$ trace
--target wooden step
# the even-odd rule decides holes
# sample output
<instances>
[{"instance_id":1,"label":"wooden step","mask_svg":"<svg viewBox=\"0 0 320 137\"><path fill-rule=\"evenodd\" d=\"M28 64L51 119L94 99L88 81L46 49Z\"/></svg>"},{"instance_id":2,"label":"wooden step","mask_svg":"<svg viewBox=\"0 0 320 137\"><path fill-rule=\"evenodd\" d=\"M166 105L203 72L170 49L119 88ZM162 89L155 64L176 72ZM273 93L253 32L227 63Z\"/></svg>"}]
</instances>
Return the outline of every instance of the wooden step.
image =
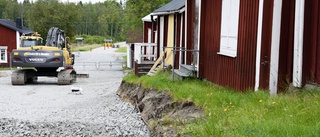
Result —
<instances>
[{"instance_id":1,"label":"wooden step","mask_svg":"<svg viewBox=\"0 0 320 137\"><path fill-rule=\"evenodd\" d=\"M188 65L180 64L180 71L182 71L186 73L192 73L196 72L196 68L192 65Z\"/></svg>"},{"instance_id":2,"label":"wooden step","mask_svg":"<svg viewBox=\"0 0 320 137\"><path fill-rule=\"evenodd\" d=\"M182 77L189 77L191 75L188 75L188 74L184 72L179 70L180 69L174 69L174 73L179 76Z\"/></svg>"}]
</instances>

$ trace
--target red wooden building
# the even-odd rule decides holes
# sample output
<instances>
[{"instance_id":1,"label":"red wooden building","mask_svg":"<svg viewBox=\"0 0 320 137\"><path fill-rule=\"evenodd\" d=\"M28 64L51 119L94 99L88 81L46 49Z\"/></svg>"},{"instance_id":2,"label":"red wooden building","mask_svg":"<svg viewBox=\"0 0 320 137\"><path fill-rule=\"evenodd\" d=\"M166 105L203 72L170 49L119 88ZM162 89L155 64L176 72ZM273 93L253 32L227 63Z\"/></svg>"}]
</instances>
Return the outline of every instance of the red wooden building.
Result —
<instances>
[{"instance_id":1,"label":"red wooden building","mask_svg":"<svg viewBox=\"0 0 320 137\"><path fill-rule=\"evenodd\" d=\"M286 89L291 84L296 87L302 87L307 83L320 84L320 23L319 6L320 4L318 0L302 0L298 1L292 0L185 0L186 4L187 23L186 34L186 46L192 48L199 49L199 57L190 62L197 62L198 72L198 77L220 85L233 88L240 91L263 89L270 90L271 95ZM199 24L199 32L197 36L197 23ZM190 25L189 22L197 22Z\"/></svg>"},{"instance_id":2,"label":"red wooden building","mask_svg":"<svg viewBox=\"0 0 320 137\"><path fill-rule=\"evenodd\" d=\"M143 25L143 42L146 43L157 43L156 39L157 31L157 25L156 21L157 17L150 16L152 15L150 14L148 15L143 18L142 17Z\"/></svg>"},{"instance_id":3,"label":"red wooden building","mask_svg":"<svg viewBox=\"0 0 320 137\"><path fill-rule=\"evenodd\" d=\"M176 49L184 49L185 51L176 51L174 67L181 69L181 65L190 65L194 66L198 78L205 79L214 83L241 91L264 89L270 91L271 95L288 89L289 85L296 87L302 87L307 84L320 84L320 12L319 8L320 2L316 0L312 0L308 1L304 0L297 1L293 0L184 0L183 8L172 12L174 10L167 10L182 2L178 0L174 0L160 8L150 15L157 16L156 37L155 41L160 49L164 47L170 47ZM174 22L173 27L169 25L170 20Z\"/></svg>"},{"instance_id":4,"label":"red wooden building","mask_svg":"<svg viewBox=\"0 0 320 137\"><path fill-rule=\"evenodd\" d=\"M8 67L10 62L10 54L14 48L15 49L18 48L20 44L20 36L24 33L33 33L33 31L21 25L21 20L19 19L17 19L18 23L13 22L5 19L0 19L0 66L4 67Z\"/></svg>"},{"instance_id":5,"label":"red wooden building","mask_svg":"<svg viewBox=\"0 0 320 137\"><path fill-rule=\"evenodd\" d=\"M185 36L184 38L185 32L185 4L184 0L172 0L172 1L161 7L152 12L151 15L153 18L157 18L157 20L156 24L157 28L156 41L158 49L158 54L161 59L161 55L162 51L167 53L162 55L166 57L165 65L173 65L174 62L174 68L179 68L179 64L184 62L184 56L179 56L183 52L176 52L174 57L173 58L174 54L171 50L177 49L181 49L185 47Z\"/></svg>"},{"instance_id":6,"label":"red wooden building","mask_svg":"<svg viewBox=\"0 0 320 137\"><path fill-rule=\"evenodd\" d=\"M180 52L174 53L173 51L176 47L181 48L185 47L184 40L185 28L185 20L184 22L185 14L185 4L184 0L172 0L172 1L161 7L157 9L142 19L144 26L143 33L143 43L134 43L133 49L134 53L133 61L128 58L128 62L136 62L134 67L136 74L147 74L148 72L152 73L158 67L173 65L175 63L174 67L177 68L179 67L179 63L184 59L178 57L184 57L178 55L182 53ZM128 67L132 64L128 63ZM128 57L130 54L128 51Z\"/></svg>"}]
</instances>

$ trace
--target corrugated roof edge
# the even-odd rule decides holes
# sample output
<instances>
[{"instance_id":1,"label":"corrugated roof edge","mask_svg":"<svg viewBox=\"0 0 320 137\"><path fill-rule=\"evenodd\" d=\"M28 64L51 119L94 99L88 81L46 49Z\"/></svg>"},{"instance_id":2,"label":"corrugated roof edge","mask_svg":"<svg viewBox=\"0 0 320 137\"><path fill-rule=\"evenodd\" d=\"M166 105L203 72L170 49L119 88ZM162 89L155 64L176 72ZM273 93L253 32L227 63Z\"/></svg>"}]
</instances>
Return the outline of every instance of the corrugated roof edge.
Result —
<instances>
[{"instance_id":1,"label":"corrugated roof edge","mask_svg":"<svg viewBox=\"0 0 320 137\"><path fill-rule=\"evenodd\" d=\"M152 15L163 15L170 14L178 12L181 12L182 8L184 12L185 2L185 0L172 0L172 1L161 7L152 12Z\"/></svg>"},{"instance_id":2,"label":"corrugated roof edge","mask_svg":"<svg viewBox=\"0 0 320 137\"><path fill-rule=\"evenodd\" d=\"M26 27L22 26L22 29L21 29L17 27L16 28L16 23L6 19L0 19L0 25L2 25L13 30L17 31L21 33L31 33L35 32L30 29Z\"/></svg>"},{"instance_id":3,"label":"corrugated roof edge","mask_svg":"<svg viewBox=\"0 0 320 137\"><path fill-rule=\"evenodd\" d=\"M181 8L183 9L173 11L163 12L151 13L152 16L163 15L165 15L177 13L181 13L185 11L185 7Z\"/></svg>"}]
</instances>

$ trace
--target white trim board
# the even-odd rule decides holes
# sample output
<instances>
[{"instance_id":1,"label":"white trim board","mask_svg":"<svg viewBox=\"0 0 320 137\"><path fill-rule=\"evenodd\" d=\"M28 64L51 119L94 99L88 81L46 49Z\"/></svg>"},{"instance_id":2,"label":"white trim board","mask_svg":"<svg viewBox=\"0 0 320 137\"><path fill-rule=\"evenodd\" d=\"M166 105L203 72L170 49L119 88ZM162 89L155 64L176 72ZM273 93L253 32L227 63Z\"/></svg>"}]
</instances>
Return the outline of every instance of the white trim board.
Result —
<instances>
[{"instance_id":1,"label":"white trim board","mask_svg":"<svg viewBox=\"0 0 320 137\"><path fill-rule=\"evenodd\" d=\"M277 93L278 79L278 75L279 59L279 55L280 39L281 21L281 20L282 0L274 0L273 19L272 33L271 48L271 54L270 67L269 86L270 94L273 95Z\"/></svg>"},{"instance_id":2,"label":"white trim board","mask_svg":"<svg viewBox=\"0 0 320 137\"><path fill-rule=\"evenodd\" d=\"M305 0L297 0L295 6L296 4L295 15L295 19L294 38L294 52L293 71L293 86L296 87L301 87L302 85L302 77L303 51L303 40L304 22L304 10Z\"/></svg>"},{"instance_id":3,"label":"white trim board","mask_svg":"<svg viewBox=\"0 0 320 137\"><path fill-rule=\"evenodd\" d=\"M262 33L263 16L263 14L264 0L260 0L259 3L259 11L258 24L257 41L256 58L256 64L255 85L255 91L258 91L260 79L260 68L261 62L260 64L261 56L261 49Z\"/></svg>"}]
</instances>

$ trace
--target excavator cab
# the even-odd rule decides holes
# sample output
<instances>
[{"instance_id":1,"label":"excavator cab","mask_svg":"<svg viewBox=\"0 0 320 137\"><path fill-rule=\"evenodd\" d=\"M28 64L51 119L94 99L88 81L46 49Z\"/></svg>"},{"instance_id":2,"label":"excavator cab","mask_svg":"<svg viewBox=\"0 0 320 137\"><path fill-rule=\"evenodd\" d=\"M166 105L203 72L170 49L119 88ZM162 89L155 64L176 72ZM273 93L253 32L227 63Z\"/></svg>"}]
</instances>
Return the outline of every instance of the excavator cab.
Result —
<instances>
[{"instance_id":1,"label":"excavator cab","mask_svg":"<svg viewBox=\"0 0 320 137\"><path fill-rule=\"evenodd\" d=\"M40 35L36 32L35 33L23 34L20 39L21 39L21 43L20 47L32 47L42 45L43 41L43 40Z\"/></svg>"}]
</instances>

